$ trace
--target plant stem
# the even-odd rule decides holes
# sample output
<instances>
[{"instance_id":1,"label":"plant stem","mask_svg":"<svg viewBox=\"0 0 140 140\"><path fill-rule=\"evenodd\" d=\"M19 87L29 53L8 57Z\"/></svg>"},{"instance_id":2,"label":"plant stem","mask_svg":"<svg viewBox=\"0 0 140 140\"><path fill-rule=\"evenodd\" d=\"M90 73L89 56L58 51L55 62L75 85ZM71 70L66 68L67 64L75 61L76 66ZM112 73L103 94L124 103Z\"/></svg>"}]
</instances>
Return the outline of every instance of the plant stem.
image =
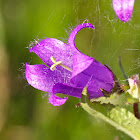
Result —
<instances>
[{"instance_id":1,"label":"plant stem","mask_svg":"<svg viewBox=\"0 0 140 140\"><path fill-rule=\"evenodd\" d=\"M134 103L133 106L134 113L136 118L139 119L140 119L139 108L138 107L138 103Z\"/></svg>"},{"instance_id":2,"label":"plant stem","mask_svg":"<svg viewBox=\"0 0 140 140\"><path fill-rule=\"evenodd\" d=\"M119 60L119 65L122 73L126 81L126 82L128 86L128 78L123 68L121 61L121 57L119 55L118 62Z\"/></svg>"}]
</instances>

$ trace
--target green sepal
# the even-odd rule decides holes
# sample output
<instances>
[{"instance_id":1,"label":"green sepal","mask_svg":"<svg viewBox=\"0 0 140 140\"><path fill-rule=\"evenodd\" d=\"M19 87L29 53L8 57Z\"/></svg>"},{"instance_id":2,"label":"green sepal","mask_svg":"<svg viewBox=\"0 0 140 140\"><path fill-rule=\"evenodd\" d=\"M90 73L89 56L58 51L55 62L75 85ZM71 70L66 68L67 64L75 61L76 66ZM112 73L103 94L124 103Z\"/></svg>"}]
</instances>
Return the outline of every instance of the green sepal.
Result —
<instances>
[{"instance_id":1,"label":"green sepal","mask_svg":"<svg viewBox=\"0 0 140 140\"><path fill-rule=\"evenodd\" d=\"M82 108L86 111L91 115L94 117L99 118L107 122L113 126L117 129L125 133L131 137L136 140L140 140L140 122L131 112L124 108L110 104L111 103L105 104L106 103L100 104L100 102L91 102L89 99L87 92L87 87L86 87L83 89L81 103Z\"/></svg>"}]
</instances>

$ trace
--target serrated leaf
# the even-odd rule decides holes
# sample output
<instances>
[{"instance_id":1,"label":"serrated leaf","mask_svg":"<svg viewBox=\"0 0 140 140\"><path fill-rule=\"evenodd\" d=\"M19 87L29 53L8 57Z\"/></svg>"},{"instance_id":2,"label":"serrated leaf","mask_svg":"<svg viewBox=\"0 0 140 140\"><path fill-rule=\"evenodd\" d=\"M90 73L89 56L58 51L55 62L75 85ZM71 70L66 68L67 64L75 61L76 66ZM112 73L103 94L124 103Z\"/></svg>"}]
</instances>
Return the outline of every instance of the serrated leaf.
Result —
<instances>
[{"instance_id":1,"label":"serrated leaf","mask_svg":"<svg viewBox=\"0 0 140 140\"><path fill-rule=\"evenodd\" d=\"M136 140L140 140L140 122L131 112L124 108L122 108L118 106L117 107L109 103L110 104L101 104L98 102L90 102L89 98L88 97L87 91L87 87L85 87L82 93L82 97L81 104L82 108L86 111L91 115L95 117L97 117L107 122L113 126L117 129L124 132L125 133L131 137Z\"/></svg>"},{"instance_id":2,"label":"serrated leaf","mask_svg":"<svg viewBox=\"0 0 140 140\"><path fill-rule=\"evenodd\" d=\"M91 102L99 102L101 104L111 104L117 106L115 105L124 106L126 101L125 94L123 93L119 95L120 94L115 93L111 95L109 96L111 97L101 97L93 99L90 99Z\"/></svg>"}]
</instances>

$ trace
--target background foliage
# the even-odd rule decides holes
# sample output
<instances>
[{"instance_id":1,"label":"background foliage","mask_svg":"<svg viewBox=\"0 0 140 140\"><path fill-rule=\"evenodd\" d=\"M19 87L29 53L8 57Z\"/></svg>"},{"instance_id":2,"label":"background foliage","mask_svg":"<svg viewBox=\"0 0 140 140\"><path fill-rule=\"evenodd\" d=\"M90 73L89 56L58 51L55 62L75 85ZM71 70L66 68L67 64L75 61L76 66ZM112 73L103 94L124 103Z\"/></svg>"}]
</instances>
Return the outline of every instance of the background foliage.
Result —
<instances>
[{"instance_id":1,"label":"background foliage","mask_svg":"<svg viewBox=\"0 0 140 140\"><path fill-rule=\"evenodd\" d=\"M34 43L34 41L48 37L51 38L56 38L66 42L71 29L72 29L77 25L87 20L95 26L95 30L85 29L79 32L76 38L76 45L80 51L95 58L101 62L110 66L119 79L120 83L125 83L124 79L120 71L118 64L118 56L122 56L122 62L127 75L130 76L136 73L140 73L140 19L139 14L140 16L140 1L136 1L135 4L132 18L129 22L124 23L117 18L113 9L111 0L46 0L0 0L0 78L0 139L5 140L31 140L29 139L38 140L53 140L57 139L78 140L91 140L95 139L102 140L104 139L109 140L121 140L125 139L129 140L130 138L121 132L117 130L108 124L96 118L94 120L80 107L76 108L75 106L80 100L72 97L62 106L58 107L54 107L50 104L48 102L47 98L42 98L43 93L28 85L24 77L24 70L25 68L24 63L28 62L32 64L44 63L34 54L30 54L26 47Z\"/></svg>"}]
</instances>

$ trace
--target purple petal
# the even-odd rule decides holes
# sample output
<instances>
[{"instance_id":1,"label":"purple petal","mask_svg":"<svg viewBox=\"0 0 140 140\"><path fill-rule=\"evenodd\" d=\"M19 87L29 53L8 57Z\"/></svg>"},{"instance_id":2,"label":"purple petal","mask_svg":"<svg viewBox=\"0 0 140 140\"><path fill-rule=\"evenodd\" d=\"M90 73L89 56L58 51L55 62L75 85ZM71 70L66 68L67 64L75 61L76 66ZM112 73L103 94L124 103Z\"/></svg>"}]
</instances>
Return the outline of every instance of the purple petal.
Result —
<instances>
[{"instance_id":1,"label":"purple petal","mask_svg":"<svg viewBox=\"0 0 140 140\"><path fill-rule=\"evenodd\" d=\"M35 88L39 89L40 90L48 92L52 92L53 85L57 83L66 83L70 84L70 80L69 82L70 77L69 72L63 69L63 70L57 70L51 71L50 68L46 67L46 66L41 64L35 65L29 65L27 62L26 65L25 76L29 84ZM61 69L61 67L59 68Z\"/></svg>"},{"instance_id":2,"label":"purple petal","mask_svg":"<svg viewBox=\"0 0 140 140\"><path fill-rule=\"evenodd\" d=\"M94 60L95 59L81 53L77 53L79 54L74 54L73 57L73 69L72 78L71 78L72 80L74 76L75 77L76 76L89 67Z\"/></svg>"},{"instance_id":3,"label":"purple petal","mask_svg":"<svg viewBox=\"0 0 140 140\"><path fill-rule=\"evenodd\" d=\"M102 88L107 91L110 92L113 87L113 75L111 71L106 67L97 61L95 59L85 55L81 53L75 53L73 56L73 71L71 81L74 85L76 87L83 88L87 85L89 86L88 89L90 98L94 97L98 97L103 96L103 95L100 89ZM94 28L92 24L86 23L78 26L73 30L69 38L69 42L68 40L70 46L75 49L76 48L74 42L76 34L82 29L86 27L93 28ZM63 91L64 94L68 94L67 93ZM73 96L72 94L71 96Z\"/></svg>"},{"instance_id":4,"label":"purple petal","mask_svg":"<svg viewBox=\"0 0 140 140\"><path fill-rule=\"evenodd\" d=\"M56 94L56 93L60 93L71 96L79 98L81 98L82 95L83 87L79 87L78 89L78 87L74 87L69 85L63 84L59 83L61 84L58 84L54 85L53 89L53 93ZM95 98L99 97L104 96L100 89L98 87L100 86L97 86L97 82L96 81L94 85L92 85L92 83L88 86L88 90L89 98Z\"/></svg>"},{"instance_id":5,"label":"purple petal","mask_svg":"<svg viewBox=\"0 0 140 140\"><path fill-rule=\"evenodd\" d=\"M113 7L115 12L119 19L123 21L123 22L127 22L130 18L132 14L135 0L113 0Z\"/></svg>"},{"instance_id":6,"label":"purple petal","mask_svg":"<svg viewBox=\"0 0 140 140\"><path fill-rule=\"evenodd\" d=\"M81 29L86 28L90 28L94 29L93 25L89 23L84 23L79 25L71 32L71 33L69 37L68 44L69 42L70 47L77 52L77 51L78 50L78 53L79 51L77 48L76 48L75 44L75 37L76 35ZM76 51L75 49L77 49Z\"/></svg>"},{"instance_id":7,"label":"purple petal","mask_svg":"<svg viewBox=\"0 0 140 140\"><path fill-rule=\"evenodd\" d=\"M90 82L89 80L88 86L88 90L92 92L89 93L89 97L91 98L95 98L99 97L104 96L101 90L101 89L105 89L106 91L110 92L113 87L114 86L108 83L102 82L104 81L99 81L98 79L94 79L92 78Z\"/></svg>"},{"instance_id":8,"label":"purple petal","mask_svg":"<svg viewBox=\"0 0 140 140\"><path fill-rule=\"evenodd\" d=\"M74 86L79 87L85 87L87 84L89 90L93 92L90 93L90 97L100 96L103 95L100 89L102 88L103 89L109 92L110 92L113 87L113 75L111 71L106 67L97 61L92 58L86 61L84 61L84 56L82 60L78 55L75 55L75 60L73 64L73 72L72 76L71 81L74 85ZM86 60L87 56L85 56L85 60Z\"/></svg>"},{"instance_id":9,"label":"purple petal","mask_svg":"<svg viewBox=\"0 0 140 140\"><path fill-rule=\"evenodd\" d=\"M50 38L46 38L48 39L45 39L36 44L34 47L29 49L31 53L32 52L33 52L37 54L45 63L46 64L49 66L51 66L53 64L51 60L50 59L51 55L52 56L56 58L56 61L62 61L63 63L64 64L71 68L72 68L72 55L73 53L69 46L61 41L56 39Z\"/></svg>"},{"instance_id":10,"label":"purple petal","mask_svg":"<svg viewBox=\"0 0 140 140\"><path fill-rule=\"evenodd\" d=\"M68 85L60 83L61 84L58 84L54 85L53 89L53 93L56 94L57 93L61 93L71 96L79 98L81 98L83 88L78 88Z\"/></svg>"},{"instance_id":11,"label":"purple petal","mask_svg":"<svg viewBox=\"0 0 140 140\"><path fill-rule=\"evenodd\" d=\"M49 102L54 106L59 106L65 103L68 98L61 98L52 94L49 99Z\"/></svg>"}]
</instances>

